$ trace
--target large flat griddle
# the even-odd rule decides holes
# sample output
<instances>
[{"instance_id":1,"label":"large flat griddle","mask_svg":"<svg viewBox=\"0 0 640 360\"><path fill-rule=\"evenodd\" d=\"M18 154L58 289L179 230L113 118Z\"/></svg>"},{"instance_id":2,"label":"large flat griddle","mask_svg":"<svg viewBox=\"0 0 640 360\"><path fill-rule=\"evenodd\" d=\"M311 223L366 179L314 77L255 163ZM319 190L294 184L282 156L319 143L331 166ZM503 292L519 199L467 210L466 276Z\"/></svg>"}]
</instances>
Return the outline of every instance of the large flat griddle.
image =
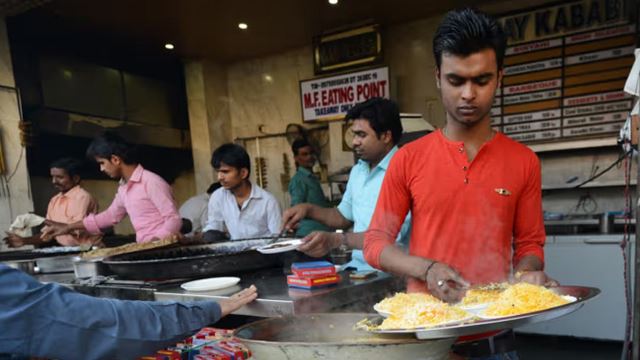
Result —
<instances>
[{"instance_id":1,"label":"large flat griddle","mask_svg":"<svg viewBox=\"0 0 640 360\"><path fill-rule=\"evenodd\" d=\"M277 255L264 255L255 250L257 247L265 245L273 239L267 238L238 240L205 245L194 245L152 250L113 256L105 258L102 262L115 274L123 278L139 280L160 279L191 278L210 276L214 276L237 273L275 266L282 263L282 257Z\"/></svg>"}]
</instances>

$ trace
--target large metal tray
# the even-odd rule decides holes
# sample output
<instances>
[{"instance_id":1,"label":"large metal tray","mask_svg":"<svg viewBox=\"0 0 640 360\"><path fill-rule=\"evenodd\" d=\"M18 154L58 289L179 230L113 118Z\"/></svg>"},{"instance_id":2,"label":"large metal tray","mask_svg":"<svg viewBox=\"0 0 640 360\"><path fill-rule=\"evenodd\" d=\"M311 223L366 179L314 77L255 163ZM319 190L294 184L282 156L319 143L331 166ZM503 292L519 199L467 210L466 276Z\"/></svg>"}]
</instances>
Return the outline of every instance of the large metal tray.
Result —
<instances>
[{"instance_id":1,"label":"large metal tray","mask_svg":"<svg viewBox=\"0 0 640 360\"><path fill-rule=\"evenodd\" d=\"M426 328L404 329L376 330L367 330L371 332L381 334L399 334L414 333L418 339L433 339L455 337L488 332L519 327L533 323L551 320L571 313L581 308L585 303L599 294L600 290L596 288L576 286L561 286L553 288L553 291L561 295L569 295L577 298L577 301L567 304L549 309L530 313L522 315L512 316L489 320L475 319L459 324ZM367 318L371 324L378 325L385 319L381 316L372 316Z\"/></svg>"},{"instance_id":2,"label":"large metal tray","mask_svg":"<svg viewBox=\"0 0 640 360\"><path fill-rule=\"evenodd\" d=\"M106 258L102 262L115 274L126 279L142 280L159 279L192 278L207 276L214 276L253 270L278 265L281 261L281 257L272 255L264 255L256 251L255 248L266 244L270 239L253 239L251 240L238 240L205 245L195 245L166 249L160 249L128 254L118 255Z\"/></svg>"}]
</instances>

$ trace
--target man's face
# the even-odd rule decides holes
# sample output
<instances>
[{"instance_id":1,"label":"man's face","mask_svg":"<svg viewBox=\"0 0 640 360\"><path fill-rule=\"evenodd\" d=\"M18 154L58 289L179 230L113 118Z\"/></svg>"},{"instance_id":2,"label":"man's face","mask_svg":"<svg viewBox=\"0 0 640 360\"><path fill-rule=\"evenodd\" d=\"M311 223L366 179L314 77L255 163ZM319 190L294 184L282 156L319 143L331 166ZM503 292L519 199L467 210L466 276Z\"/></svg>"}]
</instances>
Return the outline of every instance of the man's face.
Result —
<instances>
[{"instance_id":1,"label":"man's face","mask_svg":"<svg viewBox=\"0 0 640 360\"><path fill-rule=\"evenodd\" d=\"M316 159L313 150L312 146L305 146L298 149L297 153L294 157L295 162L300 166L305 167L303 168L311 169L315 163Z\"/></svg>"},{"instance_id":2,"label":"man's face","mask_svg":"<svg viewBox=\"0 0 640 360\"><path fill-rule=\"evenodd\" d=\"M240 169L226 164L221 162L219 168L215 169L217 171L218 179L223 188L228 190L232 190L238 187L248 176L248 170L244 168Z\"/></svg>"},{"instance_id":3,"label":"man's face","mask_svg":"<svg viewBox=\"0 0 640 360\"><path fill-rule=\"evenodd\" d=\"M355 119L351 127L353 135L352 143L354 151L359 158L365 161L370 162L380 161L386 154L387 145L391 140L390 132L388 131L379 137L370 125L369 121L365 119Z\"/></svg>"},{"instance_id":4,"label":"man's face","mask_svg":"<svg viewBox=\"0 0 640 360\"><path fill-rule=\"evenodd\" d=\"M122 160L117 156L111 156L110 159L99 157L95 157L95 161L99 164L100 170L102 172L114 179L120 179L122 176L121 166Z\"/></svg>"},{"instance_id":5,"label":"man's face","mask_svg":"<svg viewBox=\"0 0 640 360\"><path fill-rule=\"evenodd\" d=\"M61 168L52 167L50 170L50 174L53 186L56 190L60 192L65 193L75 186L79 183L79 176L70 177L66 170Z\"/></svg>"},{"instance_id":6,"label":"man's face","mask_svg":"<svg viewBox=\"0 0 640 360\"><path fill-rule=\"evenodd\" d=\"M436 69L436 81L441 93L442 101L447 114L447 121L453 121L466 126L471 127L485 120L489 121L490 111L494 98L496 90L500 85L502 78L502 71L498 71L495 53L493 49L485 49L465 57L443 53L440 69Z\"/></svg>"}]
</instances>

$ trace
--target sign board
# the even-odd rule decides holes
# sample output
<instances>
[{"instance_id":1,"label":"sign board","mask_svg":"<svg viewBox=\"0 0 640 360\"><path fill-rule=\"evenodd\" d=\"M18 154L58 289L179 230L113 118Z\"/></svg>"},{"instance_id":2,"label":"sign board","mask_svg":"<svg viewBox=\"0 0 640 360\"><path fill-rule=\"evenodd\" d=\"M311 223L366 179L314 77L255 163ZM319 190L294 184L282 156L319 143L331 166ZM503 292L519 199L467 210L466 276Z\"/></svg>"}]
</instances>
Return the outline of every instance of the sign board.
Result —
<instances>
[{"instance_id":1,"label":"sign board","mask_svg":"<svg viewBox=\"0 0 640 360\"><path fill-rule=\"evenodd\" d=\"M610 137L621 128L632 105L631 98L622 91L629 72L634 61L633 51L636 45L637 33L636 25L629 20L626 0L582 0L568 2L507 15L499 19L508 37L502 86L492 109L492 124L509 136L525 143L564 141L582 137Z\"/></svg>"},{"instance_id":2,"label":"sign board","mask_svg":"<svg viewBox=\"0 0 640 360\"><path fill-rule=\"evenodd\" d=\"M343 118L351 107L372 97L378 97L389 98L389 81L388 66L328 77L300 81L300 95L303 117L303 121L320 120L331 120Z\"/></svg>"}]
</instances>

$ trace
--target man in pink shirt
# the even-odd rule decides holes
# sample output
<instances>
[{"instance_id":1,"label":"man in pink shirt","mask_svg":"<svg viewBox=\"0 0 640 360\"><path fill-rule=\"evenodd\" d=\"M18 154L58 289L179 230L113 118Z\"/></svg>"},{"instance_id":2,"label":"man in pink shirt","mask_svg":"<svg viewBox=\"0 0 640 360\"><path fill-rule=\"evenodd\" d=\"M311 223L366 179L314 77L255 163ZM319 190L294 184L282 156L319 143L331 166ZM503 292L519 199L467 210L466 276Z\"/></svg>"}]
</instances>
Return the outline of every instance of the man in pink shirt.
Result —
<instances>
[{"instance_id":1,"label":"man in pink shirt","mask_svg":"<svg viewBox=\"0 0 640 360\"><path fill-rule=\"evenodd\" d=\"M182 222L177 210L170 186L160 176L145 169L139 164L134 154L134 148L118 136L112 133L106 133L93 140L87 151L87 156L94 159L100 166L100 170L112 178L120 180L120 185L113 201L109 208L98 214L92 214L77 222L70 224L63 224L47 220L42 235L44 239L54 236L70 233L76 230L85 230L96 235L100 230L117 224L128 214L136 233L136 240L139 244L178 235Z\"/></svg>"},{"instance_id":2,"label":"man in pink shirt","mask_svg":"<svg viewBox=\"0 0 640 360\"><path fill-rule=\"evenodd\" d=\"M53 186L60 192L52 197L48 205L46 219L61 223L69 224L81 220L86 216L96 212L98 208L97 202L80 184L81 179L80 174L82 164L79 160L71 158L63 158L53 162L50 166L50 173ZM76 246L86 244L95 244L101 241L101 235L93 235L83 231L76 231L69 234L56 236L55 241L62 246ZM31 245L38 246L44 243L39 234L29 237L22 237L12 233L7 233L5 240L9 247L19 247L25 245Z\"/></svg>"}]
</instances>

